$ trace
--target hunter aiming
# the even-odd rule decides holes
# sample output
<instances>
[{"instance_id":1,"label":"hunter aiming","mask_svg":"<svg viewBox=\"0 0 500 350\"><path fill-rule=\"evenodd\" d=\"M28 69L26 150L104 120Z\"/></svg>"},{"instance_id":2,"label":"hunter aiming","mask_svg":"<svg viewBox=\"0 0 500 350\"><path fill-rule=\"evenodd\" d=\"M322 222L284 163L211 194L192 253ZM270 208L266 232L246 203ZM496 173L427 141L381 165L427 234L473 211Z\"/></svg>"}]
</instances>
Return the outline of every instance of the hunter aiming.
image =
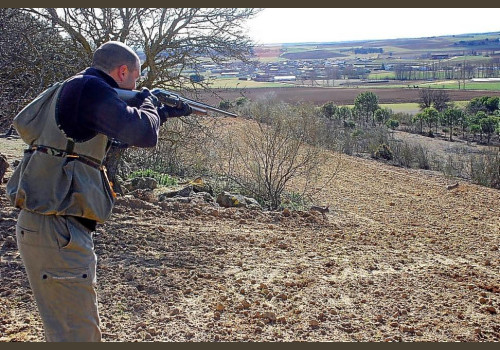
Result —
<instances>
[{"instance_id":1,"label":"hunter aiming","mask_svg":"<svg viewBox=\"0 0 500 350\"><path fill-rule=\"evenodd\" d=\"M102 45L94 52L92 66L61 83L57 83L45 91L19 113L14 120L14 126L23 140L29 145L20 164L7 185L7 193L12 204L21 209L16 226L17 243L44 326L46 341L101 341L101 335L96 290L96 257L93 244L93 234L97 224L109 219L114 203L114 193L111 185L107 180L106 170L102 164L112 139L128 146L153 147L157 144L159 127L169 118L189 115L192 111L191 107L182 101L175 107L160 104L148 89L144 89L128 104L120 99L115 89L135 90L137 80L140 75L140 60L136 53L123 43L111 41Z\"/></svg>"}]
</instances>

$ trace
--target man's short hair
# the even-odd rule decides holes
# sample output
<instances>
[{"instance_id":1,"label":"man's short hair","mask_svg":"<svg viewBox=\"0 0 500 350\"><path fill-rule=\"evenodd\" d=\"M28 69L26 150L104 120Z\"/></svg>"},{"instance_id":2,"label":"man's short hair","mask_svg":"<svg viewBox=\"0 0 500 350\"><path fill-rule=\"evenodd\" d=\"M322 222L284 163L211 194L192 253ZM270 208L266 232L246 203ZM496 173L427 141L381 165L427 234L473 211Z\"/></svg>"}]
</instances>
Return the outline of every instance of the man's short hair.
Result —
<instances>
[{"instance_id":1,"label":"man's short hair","mask_svg":"<svg viewBox=\"0 0 500 350\"><path fill-rule=\"evenodd\" d=\"M94 52L93 57L92 66L108 73L120 66L125 64L130 71L135 71L137 62L140 63L139 58L135 52L129 46L117 41L110 41L103 44Z\"/></svg>"}]
</instances>

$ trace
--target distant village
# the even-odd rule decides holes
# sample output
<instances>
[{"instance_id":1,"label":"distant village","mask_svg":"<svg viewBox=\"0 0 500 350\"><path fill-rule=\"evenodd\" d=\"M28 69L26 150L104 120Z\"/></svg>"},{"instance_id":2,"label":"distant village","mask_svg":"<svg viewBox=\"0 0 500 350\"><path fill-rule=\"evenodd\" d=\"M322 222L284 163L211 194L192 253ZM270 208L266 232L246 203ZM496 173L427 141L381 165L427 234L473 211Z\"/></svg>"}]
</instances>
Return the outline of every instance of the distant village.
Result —
<instances>
[{"instance_id":1,"label":"distant village","mask_svg":"<svg viewBox=\"0 0 500 350\"><path fill-rule=\"evenodd\" d=\"M371 48L367 49L359 48L355 54L366 54L361 57L330 57L331 51L321 50L308 51L308 55L315 58L298 58L291 56L287 59L274 62L253 61L252 63L232 62L222 64L206 63L198 64L187 71L191 81L198 82L208 78L214 79L225 78L236 78L240 80L251 80L259 82L281 82L350 79L367 79L370 73L379 71L393 72L392 77L399 80L434 79L438 77L447 79L468 78L495 78L500 76L500 55L498 51L491 51L491 63L479 65L459 60L452 62L451 58L462 55L464 51L434 54L430 53L407 60L403 60L386 53L382 61L381 57L383 53L383 48ZM486 53L471 50L466 55L480 56ZM379 78L368 82L380 82L385 78ZM337 56L347 56L337 54Z\"/></svg>"},{"instance_id":2,"label":"distant village","mask_svg":"<svg viewBox=\"0 0 500 350\"><path fill-rule=\"evenodd\" d=\"M199 65L191 71L191 80L196 81L208 73L210 78L230 77L242 80L252 80L260 82L278 82L304 80L353 79L365 77L369 74L371 70L388 70L392 69L392 65L373 64L368 60L359 60L359 64L350 64L343 60L316 59L306 60L302 59L300 60L288 60L270 63L255 62L254 64L250 64L241 62L233 62L222 65L210 64Z\"/></svg>"}]
</instances>

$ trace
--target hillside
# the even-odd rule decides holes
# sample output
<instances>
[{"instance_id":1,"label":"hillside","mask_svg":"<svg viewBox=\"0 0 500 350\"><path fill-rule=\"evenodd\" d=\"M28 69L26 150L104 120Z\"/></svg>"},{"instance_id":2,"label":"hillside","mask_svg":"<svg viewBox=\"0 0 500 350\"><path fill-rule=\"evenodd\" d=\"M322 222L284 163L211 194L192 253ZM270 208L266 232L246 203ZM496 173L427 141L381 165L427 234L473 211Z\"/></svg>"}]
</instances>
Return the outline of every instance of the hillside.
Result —
<instances>
[{"instance_id":1,"label":"hillside","mask_svg":"<svg viewBox=\"0 0 500 350\"><path fill-rule=\"evenodd\" d=\"M319 204L329 205L330 211L325 216L316 212L265 212L189 203L174 205L151 203L133 198L119 198L110 221L97 229L94 246L98 257L98 292L104 341L494 341L500 341L500 253L500 191L460 182L457 188L446 188L458 182L435 173L391 167L371 160L342 156L341 172L319 198ZM4 198L5 183L0 185L0 208L1 284L0 289L0 341L43 341L41 325L14 241L16 211ZM22 143L0 138L0 153L6 154L10 163L21 155ZM325 177L334 164L324 164Z\"/></svg>"},{"instance_id":2,"label":"hillside","mask_svg":"<svg viewBox=\"0 0 500 350\"><path fill-rule=\"evenodd\" d=\"M414 38L344 41L338 42L322 42L300 43L271 44L254 47L254 51L257 58L267 60L272 57L278 57L290 59L294 58L311 59L335 57L344 57L367 54L371 55L378 54L383 57L413 59L431 54L440 54L461 55L465 52L495 52L499 47L500 32L492 32L490 33L475 33Z\"/></svg>"}]
</instances>

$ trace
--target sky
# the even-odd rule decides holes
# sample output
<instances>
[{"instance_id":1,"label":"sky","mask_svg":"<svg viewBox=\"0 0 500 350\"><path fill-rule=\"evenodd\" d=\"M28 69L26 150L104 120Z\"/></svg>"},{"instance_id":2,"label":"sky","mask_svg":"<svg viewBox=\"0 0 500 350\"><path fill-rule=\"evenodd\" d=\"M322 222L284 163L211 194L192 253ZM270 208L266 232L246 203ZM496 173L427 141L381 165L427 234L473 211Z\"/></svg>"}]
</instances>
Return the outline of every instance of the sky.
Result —
<instances>
[{"instance_id":1,"label":"sky","mask_svg":"<svg viewBox=\"0 0 500 350\"><path fill-rule=\"evenodd\" d=\"M305 42L327 42L359 40L407 38L414 38L457 34L491 32L500 32L500 8L406 8L400 9L392 8L267 8L247 23L248 35L258 44Z\"/></svg>"}]
</instances>

